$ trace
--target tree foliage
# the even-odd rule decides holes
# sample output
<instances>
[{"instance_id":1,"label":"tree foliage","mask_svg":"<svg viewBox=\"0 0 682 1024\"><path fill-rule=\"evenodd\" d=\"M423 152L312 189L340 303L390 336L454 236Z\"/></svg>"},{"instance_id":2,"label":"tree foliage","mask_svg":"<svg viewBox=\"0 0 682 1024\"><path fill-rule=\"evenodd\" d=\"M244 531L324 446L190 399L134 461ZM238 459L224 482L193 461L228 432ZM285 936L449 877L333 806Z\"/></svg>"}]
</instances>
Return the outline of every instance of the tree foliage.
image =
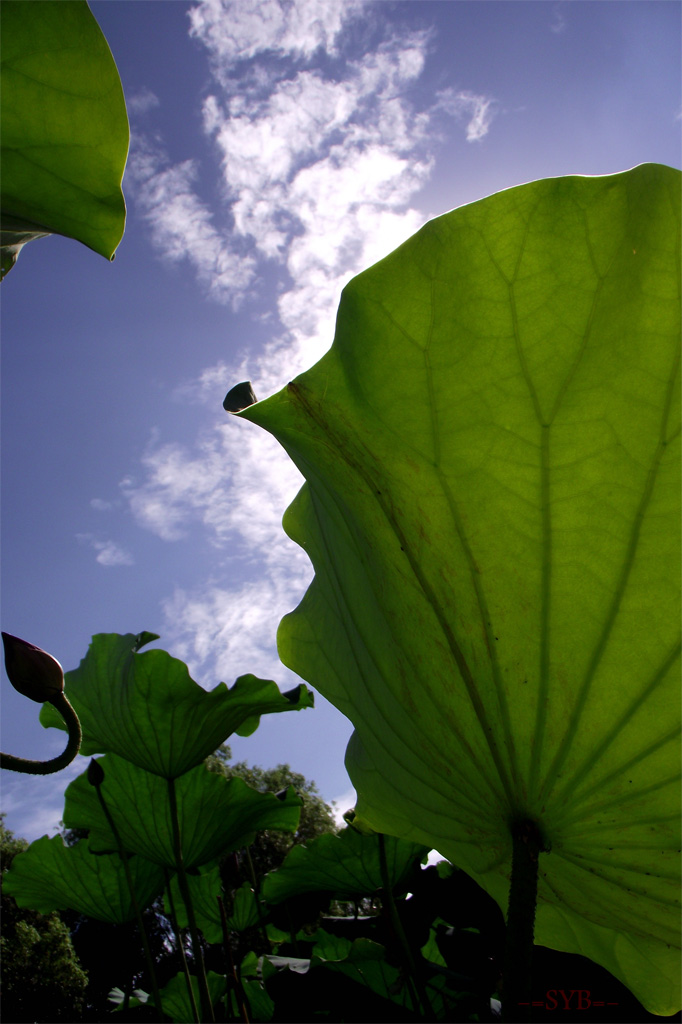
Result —
<instances>
[{"instance_id":1,"label":"tree foliage","mask_svg":"<svg viewBox=\"0 0 682 1024\"><path fill-rule=\"evenodd\" d=\"M280 764L273 768L265 768L242 761L231 762L231 749L226 743L205 761L209 770L219 773L228 779L239 777L252 788L260 792L281 793L292 785L303 802L299 825L295 833L266 830L259 832L249 851L257 878L280 866L293 845L306 844L319 835L337 831L332 807L323 800L314 781L295 771L287 764Z\"/></svg>"},{"instance_id":2,"label":"tree foliage","mask_svg":"<svg viewBox=\"0 0 682 1024\"><path fill-rule=\"evenodd\" d=\"M0 939L0 952L2 960L2 1018L9 1022L71 1022L79 1018L84 1004L84 995L88 979L75 953L68 927L56 912L45 915L33 910L18 908L13 897L2 893L2 935ZM15 855L24 851L29 845L4 825L4 814L0 814L0 860L3 878Z\"/></svg>"}]
</instances>

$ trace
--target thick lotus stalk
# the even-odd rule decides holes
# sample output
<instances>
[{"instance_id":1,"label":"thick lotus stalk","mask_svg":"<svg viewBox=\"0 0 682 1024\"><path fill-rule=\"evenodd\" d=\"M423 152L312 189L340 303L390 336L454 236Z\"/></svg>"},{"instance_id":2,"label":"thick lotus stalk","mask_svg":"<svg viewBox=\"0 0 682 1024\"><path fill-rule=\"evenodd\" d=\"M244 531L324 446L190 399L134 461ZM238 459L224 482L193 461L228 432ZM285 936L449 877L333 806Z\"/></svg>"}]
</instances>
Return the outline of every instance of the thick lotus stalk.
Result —
<instances>
[{"instance_id":1,"label":"thick lotus stalk","mask_svg":"<svg viewBox=\"0 0 682 1024\"><path fill-rule=\"evenodd\" d=\"M80 722L76 713L64 693L64 676L61 664L51 655L35 645L13 635L2 632L5 654L5 663L8 678L15 689L24 696L41 704L47 702L53 705L66 723L69 738L64 752L57 757L46 761L33 760L6 754L0 754L0 767L28 774L49 774L59 771L71 763L79 751L82 737Z\"/></svg>"},{"instance_id":2,"label":"thick lotus stalk","mask_svg":"<svg viewBox=\"0 0 682 1024\"><path fill-rule=\"evenodd\" d=\"M503 1019L506 1024L527 1021L532 991L532 964L538 877L538 860L541 852L549 852L535 821L522 820L511 825L513 843L512 866L507 918L507 926L504 959Z\"/></svg>"}]
</instances>

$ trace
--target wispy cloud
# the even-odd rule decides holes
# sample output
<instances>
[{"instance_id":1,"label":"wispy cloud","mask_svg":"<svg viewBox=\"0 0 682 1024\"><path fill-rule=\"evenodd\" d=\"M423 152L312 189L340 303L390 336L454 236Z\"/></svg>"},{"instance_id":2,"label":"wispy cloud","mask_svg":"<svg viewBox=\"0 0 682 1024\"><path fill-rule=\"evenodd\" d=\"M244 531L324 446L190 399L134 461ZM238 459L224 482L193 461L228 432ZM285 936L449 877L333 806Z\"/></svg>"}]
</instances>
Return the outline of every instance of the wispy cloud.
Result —
<instances>
[{"instance_id":1,"label":"wispy cloud","mask_svg":"<svg viewBox=\"0 0 682 1024\"><path fill-rule=\"evenodd\" d=\"M566 19L564 11L564 3L560 2L554 4L552 8L552 20L550 24L550 31L554 34L562 34L566 28Z\"/></svg>"},{"instance_id":2,"label":"wispy cloud","mask_svg":"<svg viewBox=\"0 0 682 1024\"><path fill-rule=\"evenodd\" d=\"M453 116L461 119L468 118L466 126L466 141L471 142L479 141L487 135L492 121L497 112L497 103L494 98L483 95L478 95L468 91L456 91L452 89L445 89L438 94L438 106Z\"/></svg>"},{"instance_id":3,"label":"wispy cloud","mask_svg":"<svg viewBox=\"0 0 682 1024\"><path fill-rule=\"evenodd\" d=\"M126 96L126 104L129 114L136 115L143 115L159 106L160 102L157 96L147 87L144 87L140 90Z\"/></svg>"},{"instance_id":4,"label":"wispy cloud","mask_svg":"<svg viewBox=\"0 0 682 1024\"><path fill-rule=\"evenodd\" d=\"M106 567L127 566L134 564L134 557L125 549L112 540L102 540L97 538L91 534L84 534L80 533L76 535L77 539L80 543L89 545L96 553L96 561L100 564Z\"/></svg>"},{"instance_id":5,"label":"wispy cloud","mask_svg":"<svg viewBox=\"0 0 682 1024\"><path fill-rule=\"evenodd\" d=\"M216 0L204 0L190 10L191 33L206 45L221 69L235 62L268 52L308 59L319 48L328 53L334 53L336 39L347 21L360 13L362 6L361 0L311 0L281 3L277 0L262 0L257 4Z\"/></svg>"},{"instance_id":6,"label":"wispy cloud","mask_svg":"<svg viewBox=\"0 0 682 1024\"><path fill-rule=\"evenodd\" d=\"M201 436L193 446L163 445L151 449L143 459L147 478L138 486L128 479L121 486L139 523L167 541L178 541L200 526L204 537L219 552L217 576L189 589L178 587L164 603L164 638L172 642L174 654L186 661L194 678L230 681L237 675L248 671L283 682L283 670L276 656L275 637L278 620L298 602L313 576L310 564L302 550L287 538L281 527L281 515L300 487L301 476L272 437L244 422L227 416L225 424Z\"/></svg>"},{"instance_id":7,"label":"wispy cloud","mask_svg":"<svg viewBox=\"0 0 682 1024\"><path fill-rule=\"evenodd\" d=\"M298 601L310 582L312 575L309 563L300 550L291 545L292 550L286 564L260 563L252 569L252 582L226 586L224 576L219 583L210 581L188 592L178 587L163 607L168 630L172 631L174 654L187 663L194 678L212 687L217 679L231 683L239 675L250 672L264 678L275 679L282 688L293 687L298 680L281 665L277 656L275 641L277 623Z\"/></svg>"},{"instance_id":8,"label":"wispy cloud","mask_svg":"<svg viewBox=\"0 0 682 1024\"><path fill-rule=\"evenodd\" d=\"M270 436L226 415L226 422L201 436L193 447L177 444L153 445L142 460L147 477L141 484L129 477L122 481L121 487L138 522L167 541L177 541L186 535L188 529L200 523L212 544L222 548L251 550L266 546L275 534L280 535L281 511L293 497L300 484L300 475L283 455L280 447ZM271 562L279 550L276 546L267 548Z\"/></svg>"},{"instance_id":9,"label":"wispy cloud","mask_svg":"<svg viewBox=\"0 0 682 1024\"><path fill-rule=\"evenodd\" d=\"M94 510L103 512L112 510L117 503L99 498L94 498L90 500L90 505Z\"/></svg>"},{"instance_id":10,"label":"wispy cloud","mask_svg":"<svg viewBox=\"0 0 682 1024\"><path fill-rule=\"evenodd\" d=\"M71 781L86 770L90 759L79 756L59 773L45 776L20 775L15 773L3 773L2 786L2 810L11 815L14 830L18 836L32 841L46 834L55 834L63 817L64 801L64 791ZM46 747L43 757L47 759L61 752L65 745L65 733L55 728L46 731Z\"/></svg>"},{"instance_id":11,"label":"wispy cloud","mask_svg":"<svg viewBox=\"0 0 682 1024\"><path fill-rule=\"evenodd\" d=\"M217 397L227 392L235 383L235 367L221 360L216 364L202 370L196 378L183 382L174 389L173 396L177 401L215 406Z\"/></svg>"},{"instance_id":12,"label":"wispy cloud","mask_svg":"<svg viewBox=\"0 0 682 1024\"><path fill-rule=\"evenodd\" d=\"M253 257L239 252L215 227L211 212L193 190L198 168L194 159L171 166L161 146L139 137L132 147L127 169L127 181L137 205L150 226L152 243L168 261L177 263L187 259L194 268L198 279L215 301L238 305L253 280L255 263Z\"/></svg>"},{"instance_id":13,"label":"wispy cloud","mask_svg":"<svg viewBox=\"0 0 682 1024\"><path fill-rule=\"evenodd\" d=\"M273 0L255 5L227 0L204 0L190 10L191 34L208 48L215 86L203 102L203 126L220 159L224 208L218 217L197 194L198 167L193 159L171 164L158 141L136 135L127 172L133 198L150 225L152 243L169 261L189 260L210 298L237 304L255 289L258 260L281 263L294 279L293 293L305 274L317 274L316 287L323 288L317 306L321 308L338 289L349 277L413 232L423 218L409 204L429 178L437 136L433 122L444 113L464 121L467 141L479 141L487 135L497 107L492 97L465 91L444 90L429 109L416 109L409 96L425 65L430 45L429 31L385 31L385 39L368 43L366 53L345 58L340 43L350 22L361 15L367 23L369 7L351 0ZM283 303L284 310L310 310L308 293Z\"/></svg>"},{"instance_id":14,"label":"wispy cloud","mask_svg":"<svg viewBox=\"0 0 682 1024\"><path fill-rule=\"evenodd\" d=\"M257 4L204 0L190 10L191 33L208 51L214 83L203 105L203 128L217 152L224 206L216 215L196 196L197 168L191 160L171 166L158 142L139 145L133 156L133 195L151 226L153 243L171 260L189 259L210 296L235 303L258 289L257 272L267 264L280 275L280 288L269 312L275 325L272 341L262 349L209 367L178 389L177 397L218 405L229 386L250 378L259 397L266 397L318 359L331 344L340 290L353 275L391 252L425 221L415 200L430 175L443 116L462 121L466 139L480 142L489 131L496 109L493 97L466 91L444 90L429 108L420 108L411 98L429 55L430 33L380 28L370 18L371 8L351 0L268 0ZM197 529L223 555L223 568L194 590L179 589L165 602L165 634L199 679L203 671L233 678L237 662L262 675L276 670L274 643L276 622L299 601L312 573L306 556L282 534L281 516L302 480L272 438L247 423L231 418L206 429L193 445L168 444L154 437L143 459L142 477L123 480L121 488L138 523L171 543ZM360 15L365 19L366 50L347 56L345 29ZM230 224L229 235L218 232L217 221ZM228 587L227 575L239 580Z\"/></svg>"},{"instance_id":15,"label":"wispy cloud","mask_svg":"<svg viewBox=\"0 0 682 1024\"><path fill-rule=\"evenodd\" d=\"M343 816L346 812L354 808L357 801L357 796L354 788L349 788L337 796L332 798L335 824L340 827L344 827L346 822Z\"/></svg>"}]
</instances>

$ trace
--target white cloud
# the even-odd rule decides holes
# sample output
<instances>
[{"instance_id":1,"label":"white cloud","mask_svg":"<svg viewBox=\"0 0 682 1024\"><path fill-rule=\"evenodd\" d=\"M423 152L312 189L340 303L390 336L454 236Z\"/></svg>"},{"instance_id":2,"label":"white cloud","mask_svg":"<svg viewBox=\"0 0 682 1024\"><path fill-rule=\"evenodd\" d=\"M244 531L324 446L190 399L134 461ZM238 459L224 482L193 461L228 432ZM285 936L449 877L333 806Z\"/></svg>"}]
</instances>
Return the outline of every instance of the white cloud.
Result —
<instances>
[{"instance_id":1,"label":"white cloud","mask_svg":"<svg viewBox=\"0 0 682 1024\"><path fill-rule=\"evenodd\" d=\"M564 4L560 2L553 5L552 13L553 17L550 26L550 31L555 34L562 34L566 28L566 20L563 8Z\"/></svg>"},{"instance_id":2,"label":"white cloud","mask_svg":"<svg viewBox=\"0 0 682 1024\"><path fill-rule=\"evenodd\" d=\"M204 124L209 133L216 132L218 145L223 155L226 179L231 189L240 194L241 190L259 189L272 182L284 183L290 174L295 161L321 149L329 134L346 124L355 107L356 99L355 91L349 83L325 80L319 72L301 71L294 78L279 83L265 100L255 99L245 104L243 96L232 98L223 112L214 94L204 104Z\"/></svg>"},{"instance_id":3,"label":"white cloud","mask_svg":"<svg viewBox=\"0 0 682 1024\"><path fill-rule=\"evenodd\" d=\"M346 825L343 815L348 811L355 807L357 800L356 792L353 788L349 788L337 796L333 797L332 804L333 802L334 819L337 826L342 827Z\"/></svg>"},{"instance_id":4,"label":"white cloud","mask_svg":"<svg viewBox=\"0 0 682 1024\"><path fill-rule=\"evenodd\" d=\"M145 485L131 494L131 506L137 517L166 539L174 539L200 521L206 538L228 558L218 580L209 580L188 591L178 587L163 606L166 623L162 635L172 637L174 654L186 662L193 677L213 686L219 678L230 683L237 675L250 672L282 682L283 670L276 653L275 638L278 621L297 604L312 579L312 570L305 552L286 537L281 526L282 513L298 491L302 477L270 435L230 416L225 425L204 436L193 450L163 447L146 456L150 473Z\"/></svg>"},{"instance_id":5,"label":"white cloud","mask_svg":"<svg viewBox=\"0 0 682 1024\"><path fill-rule=\"evenodd\" d=\"M113 567L134 564L134 559L132 555L122 547L111 540L100 540L90 534L76 534L78 542L91 546L97 552L96 561L100 564L106 567Z\"/></svg>"},{"instance_id":6,"label":"white cloud","mask_svg":"<svg viewBox=\"0 0 682 1024\"><path fill-rule=\"evenodd\" d=\"M97 511L109 511L115 507L115 503L103 499L97 498L93 498L90 502L90 506Z\"/></svg>"},{"instance_id":7,"label":"white cloud","mask_svg":"<svg viewBox=\"0 0 682 1024\"><path fill-rule=\"evenodd\" d=\"M94 540L93 545L98 552L96 560L102 565L107 567L123 565L130 565L134 564L134 560L131 554L116 544L112 541L99 542Z\"/></svg>"},{"instance_id":8,"label":"white cloud","mask_svg":"<svg viewBox=\"0 0 682 1024\"><path fill-rule=\"evenodd\" d=\"M470 142L479 141L487 135L492 121L497 111L497 104L495 99L467 91L455 91L450 88L439 92L437 107L458 118L469 117L466 129L466 139Z\"/></svg>"},{"instance_id":9,"label":"white cloud","mask_svg":"<svg viewBox=\"0 0 682 1024\"><path fill-rule=\"evenodd\" d=\"M122 481L121 487L138 522L165 540L176 541L185 536L189 527L201 523L214 546L233 549L235 541L246 551L268 546L274 535L281 536L281 514L300 486L301 477L271 436L225 414L227 421L199 438L193 449L176 444L154 445L142 459L147 479L139 485L130 477ZM277 546L267 550L278 552Z\"/></svg>"},{"instance_id":10,"label":"white cloud","mask_svg":"<svg viewBox=\"0 0 682 1024\"><path fill-rule=\"evenodd\" d=\"M176 396L216 403L235 382L251 379L258 397L266 397L321 357L332 341L336 311L342 288L352 276L391 252L424 223L414 199L429 178L434 158L435 120L444 114L464 121L467 140L481 140L489 130L496 106L491 96L445 89L429 109L415 109L409 93L423 71L431 43L430 33L384 29L384 40L345 60L343 31L349 20L363 14L368 39L377 27L365 7L351 0L269 0L257 3L204 0L190 10L191 34L208 48L214 84L203 105L203 127L219 154L225 210L232 224L228 241L219 233L208 207L195 196L197 169L192 160L171 166L157 144L137 145L131 166L136 197L151 225L153 241L170 260L189 259L206 290L215 298L236 302L254 288L258 260L280 267L281 288L269 314L280 319L271 341L261 352L245 352L232 366L219 362L179 389ZM274 636L276 621L299 601L312 573L306 556L282 534L281 516L302 480L273 438L248 423L233 419L208 429L193 445L164 444L154 437L143 459L143 479L128 478L120 485L138 522L167 541L178 541L200 525L205 538L228 558L240 582L228 588L223 575L190 591L178 589L165 605L165 635L198 676L219 669L233 679L236 661L254 671L275 673ZM321 48L326 60L314 60Z\"/></svg>"},{"instance_id":11,"label":"white cloud","mask_svg":"<svg viewBox=\"0 0 682 1024\"><path fill-rule=\"evenodd\" d=\"M362 3L356 0L261 0L257 3L233 0L204 0L190 9L191 35L201 39L219 62L228 63L249 58L268 51L298 58L308 58L321 47L328 53L335 53L335 42L346 20L361 13Z\"/></svg>"},{"instance_id":12,"label":"white cloud","mask_svg":"<svg viewBox=\"0 0 682 1024\"><path fill-rule=\"evenodd\" d=\"M210 582L189 592L178 587L163 607L168 630L172 631L174 654L187 663L192 677L211 687L221 680L231 685L236 676L251 672L263 678L274 678L286 689L288 673L278 660L275 641L278 621L297 604L313 576L309 564L301 551L290 544L291 550L285 566L261 565L252 582L230 586ZM298 681L290 674L292 687Z\"/></svg>"},{"instance_id":13,"label":"white cloud","mask_svg":"<svg viewBox=\"0 0 682 1024\"><path fill-rule=\"evenodd\" d=\"M129 114L135 114L142 115L158 107L160 102L157 96L147 87L143 87L142 89L135 93L126 96L126 104Z\"/></svg>"},{"instance_id":14,"label":"white cloud","mask_svg":"<svg viewBox=\"0 0 682 1024\"><path fill-rule=\"evenodd\" d=\"M11 816L13 830L18 837L32 841L46 834L55 834L63 817L64 803L64 791L70 782L86 770L90 759L79 756L65 768L58 773L45 776L35 776L13 773L3 773L2 788L2 810ZM56 729L49 729L46 734L45 752L41 756L45 759L56 756L64 749L66 741L65 733Z\"/></svg>"},{"instance_id":15,"label":"white cloud","mask_svg":"<svg viewBox=\"0 0 682 1024\"><path fill-rule=\"evenodd\" d=\"M436 137L434 118L440 111L466 121L466 140L479 142L488 132L497 107L491 97L466 91L444 90L430 109L414 110L408 91L422 73L432 40L429 31L386 32L385 40L344 61L334 49L347 21L368 10L350 1L285 0L251 4L205 0L190 10L191 31L210 51L215 87L203 104L203 125L219 153L229 232L220 230L206 205L196 195L197 166L191 159L171 166L157 144L136 140L128 170L135 198L152 228L152 243L171 261L189 260L209 297L238 304L254 286L258 258L283 262L297 285L306 285L301 275L319 269L326 303L325 282L333 275L332 293L337 297L344 282L365 265L366 248L377 249L372 231L387 208L405 215L406 236L415 228L419 216L409 205L430 174ZM312 57L320 46L338 57L333 70L327 65L299 68L295 62ZM398 217L393 217L391 237L398 237ZM238 64L241 69L238 79L229 78ZM272 52L281 54L280 62L273 62Z\"/></svg>"},{"instance_id":16,"label":"white cloud","mask_svg":"<svg viewBox=\"0 0 682 1024\"><path fill-rule=\"evenodd\" d=\"M198 279L212 298L219 302L238 304L254 278L254 258L235 250L212 223L212 215L192 189L198 169L192 159L170 167L161 149L139 139L131 151L126 174L134 199L150 226L152 242L171 263L186 259L194 266Z\"/></svg>"},{"instance_id":17,"label":"white cloud","mask_svg":"<svg viewBox=\"0 0 682 1024\"><path fill-rule=\"evenodd\" d=\"M165 624L161 632L175 655L187 663L194 678L211 687L221 678L229 683L238 675L248 672L283 682L283 669L276 655L275 637L278 621L299 602L313 575L306 554L285 536L281 526L281 516L301 485L301 476L270 435L225 413L225 423L206 432L193 446L163 445L152 447L143 459L147 477L139 487L127 479L121 486L139 523L167 541L177 541L200 526L204 537L223 555L219 578L196 584L192 590L178 587L163 605Z\"/></svg>"},{"instance_id":18,"label":"white cloud","mask_svg":"<svg viewBox=\"0 0 682 1024\"><path fill-rule=\"evenodd\" d=\"M294 239L300 243L311 236L312 214L325 214L325 222L315 233L328 235L330 221L336 229L343 224L346 210L363 201L378 204L404 205L427 178L429 161L414 159L415 151L426 144L426 118L414 114L403 100L393 94L397 85L416 73L417 59L403 60L405 53L395 48L352 65L350 78L343 82L324 80L319 72L303 71L290 80L277 84L266 101L256 100L244 107L243 95L222 110L215 96L210 96L203 107L206 130L213 134L222 156L224 180L228 195L233 198L232 211L236 233L250 239L264 257L277 258ZM326 201L301 205L301 190L311 176L328 182ZM411 55L426 44L424 36L411 36L406 49ZM235 105L244 112L235 115ZM360 269L355 260L351 268Z\"/></svg>"},{"instance_id":19,"label":"white cloud","mask_svg":"<svg viewBox=\"0 0 682 1024\"><path fill-rule=\"evenodd\" d=\"M216 406L217 399L226 393L235 384L234 373L234 367L220 360L218 363L201 371L197 378L184 382L176 387L173 392L173 397L179 401Z\"/></svg>"}]
</instances>

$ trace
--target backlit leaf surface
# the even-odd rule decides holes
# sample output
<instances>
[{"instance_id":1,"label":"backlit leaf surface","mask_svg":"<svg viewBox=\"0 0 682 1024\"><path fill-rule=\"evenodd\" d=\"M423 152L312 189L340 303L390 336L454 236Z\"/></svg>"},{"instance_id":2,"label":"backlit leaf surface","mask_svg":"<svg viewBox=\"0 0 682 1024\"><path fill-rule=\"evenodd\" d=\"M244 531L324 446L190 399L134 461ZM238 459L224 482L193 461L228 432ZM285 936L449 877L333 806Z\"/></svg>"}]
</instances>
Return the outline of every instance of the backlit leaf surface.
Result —
<instances>
[{"instance_id":1,"label":"backlit leaf surface","mask_svg":"<svg viewBox=\"0 0 682 1024\"><path fill-rule=\"evenodd\" d=\"M107 43L85 0L43 0L39 3L27 3L22 0L3 0L0 13L2 28L0 138L2 255L3 273L10 269L22 244L47 233L59 233L76 239L107 258L112 258L125 226L125 204L120 185L128 151L129 129L120 77Z\"/></svg>"},{"instance_id":2,"label":"backlit leaf surface","mask_svg":"<svg viewBox=\"0 0 682 1024\"><path fill-rule=\"evenodd\" d=\"M652 1011L670 1014L679 1008L679 952L680 352L679 171L650 163L613 176L548 179L513 188L438 218L380 263L354 279L343 292L332 350L281 392L239 413L277 436L308 481L285 516L285 530L309 553L317 575L301 603L281 624L278 639L281 659L333 702L356 726L346 758L359 797L358 814L376 829L432 846L472 875L506 910L511 860L510 820L521 815L537 820L552 851L541 855L536 942L590 956L623 980Z\"/></svg>"},{"instance_id":3,"label":"backlit leaf surface","mask_svg":"<svg viewBox=\"0 0 682 1024\"><path fill-rule=\"evenodd\" d=\"M187 883L191 896L196 922L207 942L218 943L222 941L223 935L218 900L223 894L220 876L219 862L203 865L197 874L187 874ZM171 893L177 922L180 929L189 927L189 920L176 874L171 881ZM171 917L171 908L166 891L164 900L166 916Z\"/></svg>"},{"instance_id":4,"label":"backlit leaf surface","mask_svg":"<svg viewBox=\"0 0 682 1024\"><path fill-rule=\"evenodd\" d=\"M311 692L304 685L282 694L274 681L260 679L250 674L239 677L230 689L222 682L209 692L191 679L186 665L160 649L139 653L139 647L157 637L145 632L139 635L99 634L94 636L87 654L78 668L65 674L65 690L80 718L83 731L82 754L113 752L146 770L168 778L177 777L200 763L232 734L249 735L258 727L260 715L311 707L313 703ZM63 721L51 704L44 704L39 719L45 727L66 728Z\"/></svg>"},{"instance_id":5,"label":"backlit leaf surface","mask_svg":"<svg viewBox=\"0 0 682 1024\"><path fill-rule=\"evenodd\" d=\"M281 867L267 874L263 884L263 895L269 903L276 904L300 893L323 891L332 893L334 899L345 900L358 899L383 887L378 834L363 835L348 826L338 834L329 833L318 836L307 845L297 845L292 848ZM392 890L403 894L410 875L416 864L429 853L429 847L387 836L384 838L387 869Z\"/></svg>"},{"instance_id":6,"label":"backlit leaf surface","mask_svg":"<svg viewBox=\"0 0 682 1024\"><path fill-rule=\"evenodd\" d=\"M70 847L65 846L61 836L50 838L44 836L32 843L26 851L15 856L10 869L3 879L3 892L13 895L19 907L26 907L45 913L55 910L72 909L101 921L120 924L135 918L135 912L121 859L117 853L98 856L89 851L87 840ZM141 908L149 905L162 889L165 882L162 867L140 857L131 857L129 863L137 900Z\"/></svg>"},{"instance_id":7,"label":"backlit leaf surface","mask_svg":"<svg viewBox=\"0 0 682 1024\"><path fill-rule=\"evenodd\" d=\"M262 903L258 899L255 892L251 887L248 882L244 882L235 892L232 912L227 921L228 926L231 930L242 931L254 927L260 923L261 919L265 917L266 911L262 907Z\"/></svg>"},{"instance_id":8,"label":"backlit leaf surface","mask_svg":"<svg viewBox=\"0 0 682 1024\"><path fill-rule=\"evenodd\" d=\"M268 828L294 832L299 824L301 800L290 786L284 799L280 800L274 794L256 792L240 778L228 780L200 765L174 782L175 787L183 860L186 868L196 867L253 841L256 831ZM124 848L163 866L175 867L169 782L152 773L143 771L122 758L110 754L96 762L105 770L101 792L118 830ZM65 793L64 823L67 828L90 828L89 844L94 851L116 849L115 840L94 789L84 773L68 786Z\"/></svg>"}]
</instances>

